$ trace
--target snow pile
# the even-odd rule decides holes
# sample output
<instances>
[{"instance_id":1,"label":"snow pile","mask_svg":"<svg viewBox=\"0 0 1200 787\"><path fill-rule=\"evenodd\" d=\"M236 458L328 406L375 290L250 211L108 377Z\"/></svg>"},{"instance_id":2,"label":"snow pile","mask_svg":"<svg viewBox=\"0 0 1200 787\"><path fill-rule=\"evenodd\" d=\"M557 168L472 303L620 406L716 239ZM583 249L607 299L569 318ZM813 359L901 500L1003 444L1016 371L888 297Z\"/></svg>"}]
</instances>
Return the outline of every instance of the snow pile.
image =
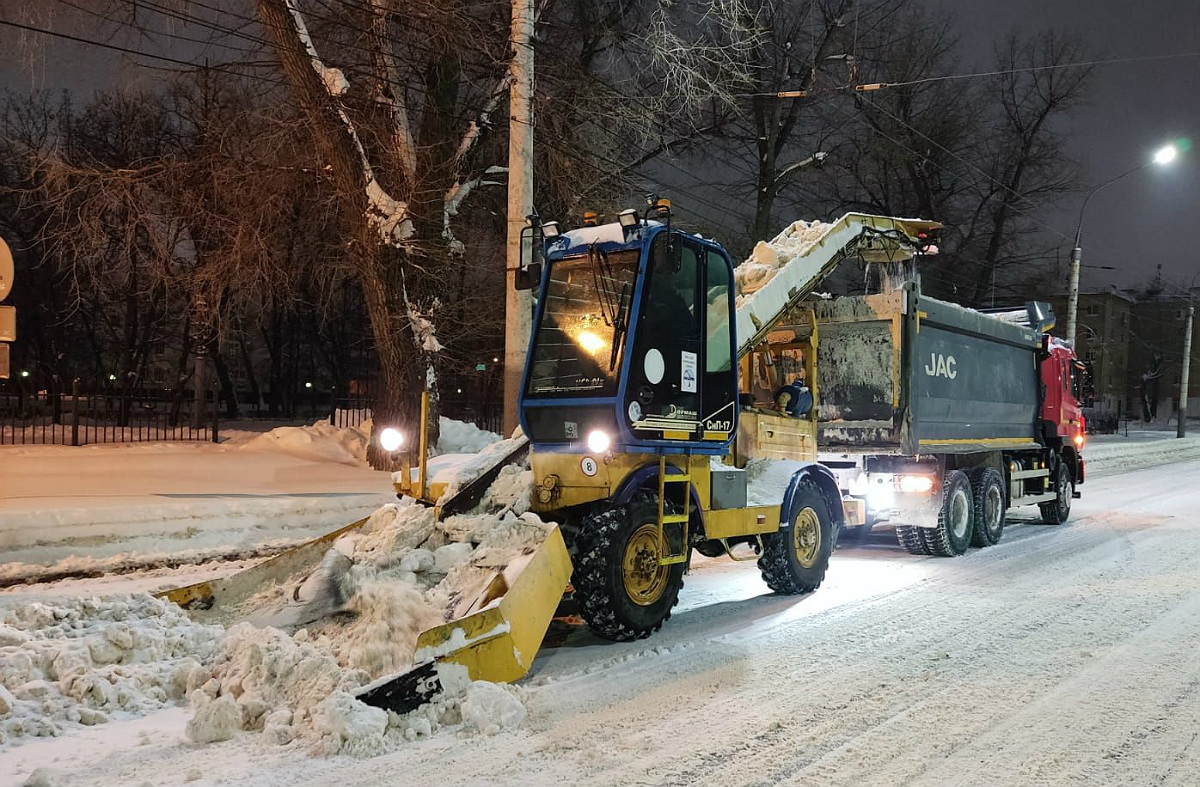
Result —
<instances>
[{"instance_id":1,"label":"snow pile","mask_svg":"<svg viewBox=\"0 0 1200 787\"><path fill-rule=\"evenodd\" d=\"M277 451L301 458L319 461L329 461L357 466L365 464L372 428L372 421L368 418L355 426L339 427L331 425L328 419L320 419L310 425L278 427L267 432L251 437L238 447L243 451ZM475 454L500 441L500 435L479 428L473 424L442 417L439 420L440 436L436 451L440 455Z\"/></svg>"},{"instance_id":2,"label":"snow pile","mask_svg":"<svg viewBox=\"0 0 1200 787\"><path fill-rule=\"evenodd\" d=\"M475 453L483 450L493 443L499 442L501 438L498 434L482 429L471 423L454 420L443 416L439 418L439 424L440 434L437 449L439 454Z\"/></svg>"},{"instance_id":3,"label":"snow pile","mask_svg":"<svg viewBox=\"0 0 1200 787\"><path fill-rule=\"evenodd\" d=\"M273 743L307 740L319 753L370 756L458 723L487 735L520 726L525 710L509 688L478 682L463 686L404 717L369 707L353 698L353 692L374 680L411 667L419 632L466 613L505 567L537 548L552 527L528 511L533 473L520 467L506 466L474 511L436 522L433 509L407 501L382 506L362 528L339 538L323 565L342 567L326 577L337 597L346 599L340 612L289 634L282 629L241 623L231 628L209 674L197 676L191 698L197 713L187 733L196 741L223 740L241 730L259 730ZM292 586L286 583L251 599L242 611L251 618L271 618L291 602Z\"/></svg>"},{"instance_id":4,"label":"snow pile","mask_svg":"<svg viewBox=\"0 0 1200 787\"><path fill-rule=\"evenodd\" d=\"M51 605L36 602L0 606L0 743L28 736L55 736L70 724L95 725L119 716L141 715L181 701L194 679L193 673L215 652L222 629L193 623L177 606L142 594L132 596L65 600Z\"/></svg>"},{"instance_id":5,"label":"snow pile","mask_svg":"<svg viewBox=\"0 0 1200 787\"><path fill-rule=\"evenodd\" d=\"M734 270L738 296L737 306L741 306L744 297L753 294L764 286L783 268L794 259L807 253L818 240L829 230L832 225L818 221L807 222L799 220L790 225L769 242L758 241L749 258Z\"/></svg>"},{"instance_id":6,"label":"snow pile","mask_svg":"<svg viewBox=\"0 0 1200 787\"><path fill-rule=\"evenodd\" d=\"M364 465L373 423L369 419L352 427L338 427L331 425L327 419L321 419L310 425L294 427L278 427L248 440L239 448L249 451L279 451L300 458L354 465Z\"/></svg>"}]
</instances>

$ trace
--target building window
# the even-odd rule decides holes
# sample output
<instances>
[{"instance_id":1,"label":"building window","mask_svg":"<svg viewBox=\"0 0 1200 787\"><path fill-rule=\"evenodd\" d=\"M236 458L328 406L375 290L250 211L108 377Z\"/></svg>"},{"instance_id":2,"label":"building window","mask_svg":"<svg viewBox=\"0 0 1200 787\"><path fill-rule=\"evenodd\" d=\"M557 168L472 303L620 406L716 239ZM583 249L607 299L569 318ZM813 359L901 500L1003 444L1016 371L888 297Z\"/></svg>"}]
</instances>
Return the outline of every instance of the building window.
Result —
<instances>
[{"instance_id":1,"label":"building window","mask_svg":"<svg viewBox=\"0 0 1200 787\"><path fill-rule=\"evenodd\" d=\"M1099 313L1099 309L1097 305L1093 303L1085 304L1085 315L1090 316L1097 316Z\"/></svg>"}]
</instances>

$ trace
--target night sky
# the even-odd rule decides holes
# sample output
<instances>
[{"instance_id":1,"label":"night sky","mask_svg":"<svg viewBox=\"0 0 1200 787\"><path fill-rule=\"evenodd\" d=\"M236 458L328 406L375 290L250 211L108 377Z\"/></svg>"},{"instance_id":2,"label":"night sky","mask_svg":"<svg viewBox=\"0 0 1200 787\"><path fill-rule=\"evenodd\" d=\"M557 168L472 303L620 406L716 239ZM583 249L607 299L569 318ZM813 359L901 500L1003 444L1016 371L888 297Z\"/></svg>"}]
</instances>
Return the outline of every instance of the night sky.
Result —
<instances>
[{"instance_id":1,"label":"night sky","mask_svg":"<svg viewBox=\"0 0 1200 787\"><path fill-rule=\"evenodd\" d=\"M1167 168L1152 166L1099 193L1089 205L1084 225L1084 265L1113 266L1117 271L1084 268L1083 288L1094 289L1113 283L1124 287L1148 281L1161 262L1165 276L1185 286L1200 269L1200 253L1195 249L1188 229L1200 214L1200 145ZM1200 57L1156 62L1124 63L1097 67L1093 73L1089 105L1079 110L1065 128L1068 154L1083 165L1086 185L1092 185L1139 164L1164 142L1181 137L1200 141ZM956 14L964 39L962 71L989 70L993 41L1014 28L1026 33L1051 28L1077 32L1097 59L1200 52L1200 3L1190 0L1001 0L966 2L927 0L928 7ZM146 84L161 78L161 74L121 63L121 56L63 41L53 41L31 69L20 61L21 41L10 31L0 31L0 85L22 92L33 87L70 88L82 97L96 89L117 83ZM1062 208L1046 214L1046 223L1065 235L1073 236L1081 195L1064 198ZM170 39L155 41L115 39L140 50L187 58L193 53L164 48ZM20 18L12 1L0 0L0 17Z\"/></svg>"},{"instance_id":2,"label":"night sky","mask_svg":"<svg viewBox=\"0 0 1200 787\"><path fill-rule=\"evenodd\" d=\"M1200 255L1189 233L1200 213L1200 150L1199 146L1166 168L1152 166L1100 191L1088 205L1083 228L1084 264L1117 267L1117 272L1084 268L1082 286L1087 291L1111 282L1125 287L1149 280L1161 262L1164 276L1186 286L1200 269ZM1200 61L1200 57L1167 61L1117 64L1097 67L1091 76L1090 105L1079 109L1066 129L1068 154L1083 165L1085 184L1092 186L1139 164L1163 143L1181 136L1200 143ZM1200 52L1200 3L1190 0L1002 0L967 2L939 0L928 5L948 9L958 17L968 51L980 52L976 62L964 61L968 71L989 70L992 41L1014 28L1024 33L1051 28L1075 31L1097 59ZM1047 216L1049 225L1073 237L1083 194L1064 199L1062 209Z\"/></svg>"}]
</instances>

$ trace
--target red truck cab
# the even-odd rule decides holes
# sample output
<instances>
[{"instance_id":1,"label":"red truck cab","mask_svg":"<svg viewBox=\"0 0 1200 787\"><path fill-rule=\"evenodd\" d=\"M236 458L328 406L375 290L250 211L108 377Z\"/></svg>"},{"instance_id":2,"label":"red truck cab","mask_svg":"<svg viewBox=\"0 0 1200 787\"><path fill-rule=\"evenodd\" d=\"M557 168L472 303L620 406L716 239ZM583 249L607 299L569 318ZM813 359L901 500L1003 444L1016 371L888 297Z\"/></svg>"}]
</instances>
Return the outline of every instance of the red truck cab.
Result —
<instances>
[{"instance_id":1,"label":"red truck cab","mask_svg":"<svg viewBox=\"0 0 1200 787\"><path fill-rule=\"evenodd\" d=\"M1074 485L1082 484L1084 479L1084 464L1082 450L1086 437L1086 427L1083 409L1088 397L1088 370L1078 359L1073 350L1063 341L1047 335L1043 338L1045 350L1041 363L1041 378L1043 393L1041 415L1044 439L1060 443L1062 453L1071 468Z\"/></svg>"}]
</instances>

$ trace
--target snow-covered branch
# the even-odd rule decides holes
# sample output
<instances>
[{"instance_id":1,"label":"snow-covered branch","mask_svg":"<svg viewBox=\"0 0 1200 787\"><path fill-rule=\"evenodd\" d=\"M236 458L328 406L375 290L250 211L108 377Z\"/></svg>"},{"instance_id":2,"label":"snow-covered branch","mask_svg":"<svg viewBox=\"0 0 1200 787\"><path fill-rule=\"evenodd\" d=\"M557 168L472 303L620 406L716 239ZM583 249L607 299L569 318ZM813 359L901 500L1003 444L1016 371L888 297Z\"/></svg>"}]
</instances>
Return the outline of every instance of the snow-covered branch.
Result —
<instances>
[{"instance_id":1,"label":"snow-covered branch","mask_svg":"<svg viewBox=\"0 0 1200 787\"><path fill-rule=\"evenodd\" d=\"M455 156L455 162L460 163L466 158L485 129L490 127L492 113L494 112L502 99L507 95L512 82L512 75L511 71L505 74L480 113L478 120L472 119L462 137Z\"/></svg>"},{"instance_id":2,"label":"snow-covered branch","mask_svg":"<svg viewBox=\"0 0 1200 787\"><path fill-rule=\"evenodd\" d=\"M353 123L350 119L342 102L342 97L349 87L343 74L339 69L327 67L318 54L303 17L293 0L283 0L292 20L294 31L308 55L312 68L321 80L335 108L339 118L356 151L363 177L365 195L368 202L367 217L376 228L384 242L399 245L410 239L415 232L408 209L408 204L391 196L378 181Z\"/></svg>"},{"instance_id":3,"label":"snow-covered branch","mask_svg":"<svg viewBox=\"0 0 1200 787\"><path fill-rule=\"evenodd\" d=\"M410 181L415 177L417 167L416 148L408 113L408 109L403 96L396 92L401 86L399 70L387 47L386 23L390 12L391 0L372 0L372 53L376 74L376 101L386 107L392 120L395 151L403 176Z\"/></svg>"}]
</instances>

